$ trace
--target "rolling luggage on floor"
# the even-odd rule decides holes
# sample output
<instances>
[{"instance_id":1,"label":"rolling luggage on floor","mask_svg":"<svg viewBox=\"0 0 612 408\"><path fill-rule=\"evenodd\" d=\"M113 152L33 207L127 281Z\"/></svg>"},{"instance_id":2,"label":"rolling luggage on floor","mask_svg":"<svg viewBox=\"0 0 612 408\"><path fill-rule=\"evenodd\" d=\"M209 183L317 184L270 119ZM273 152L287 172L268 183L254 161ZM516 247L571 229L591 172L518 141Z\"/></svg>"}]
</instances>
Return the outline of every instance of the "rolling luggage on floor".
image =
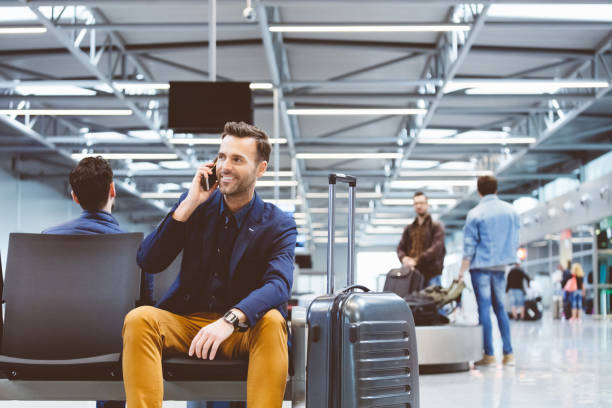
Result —
<instances>
[{"instance_id":1,"label":"rolling luggage on floor","mask_svg":"<svg viewBox=\"0 0 612 408\"><path fill-rule=\"evenodd\" d=\"M307 395L306 408L402 407L419 408L419 383L416 338L413 318L409 307L405 301L393 293L375 293L362 286L354 285L354 214L356 179L351 176L330 174L329 179L329 214L328 237L335 237L335 181L347 182L349 186L348 272L347 279L349 286L344 290L334 294L334 239L328 239L327 289L328 295L320 296L313 301L308 311Z\"/></svg>"}]
</instances>

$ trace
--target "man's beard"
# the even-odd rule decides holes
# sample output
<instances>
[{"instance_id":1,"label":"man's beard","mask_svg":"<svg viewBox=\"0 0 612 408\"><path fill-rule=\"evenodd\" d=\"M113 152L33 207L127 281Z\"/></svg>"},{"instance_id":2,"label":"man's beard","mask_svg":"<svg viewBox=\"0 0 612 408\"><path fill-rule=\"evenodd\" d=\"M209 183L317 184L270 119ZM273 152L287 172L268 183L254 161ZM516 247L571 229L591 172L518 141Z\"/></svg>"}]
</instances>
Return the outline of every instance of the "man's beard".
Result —
<instances>
[{"instance_id":1,"label":"man's beard","mask_svg":"<svg viewBox=\"0 0 612 408\"><path fill-rule=\"evenodd\" d=\"M229 197L239 195L244 193L248 191L257 179L253 176L252 177L248 177L244 179L242 178L236 178L234 183L230 186L226 187L221 184L219 185L219 189L222 194Z\"/></svg>"}]
</instances>

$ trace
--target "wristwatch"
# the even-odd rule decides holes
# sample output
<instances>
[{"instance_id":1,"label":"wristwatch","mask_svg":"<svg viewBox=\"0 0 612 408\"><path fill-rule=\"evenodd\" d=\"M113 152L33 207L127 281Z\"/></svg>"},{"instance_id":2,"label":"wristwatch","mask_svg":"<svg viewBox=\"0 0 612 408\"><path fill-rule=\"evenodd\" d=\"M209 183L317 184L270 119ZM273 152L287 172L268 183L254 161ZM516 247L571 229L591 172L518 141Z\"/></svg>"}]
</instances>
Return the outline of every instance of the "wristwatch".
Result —
<instances>
[{"instance_id":1,"label":"wristwatch","mask_svg":"<svg viewBox=\"0 0 612 408\"><path fill-rule=\"evenodd\" d=\"M223 317L224 320L232 325L233 325L234 329L240 332L244 332L248 329L248 325L244 323L240 323L239 318L235 313L230 310L230 311L226 312L224 316Z\"/></svg>"}]
</instances>

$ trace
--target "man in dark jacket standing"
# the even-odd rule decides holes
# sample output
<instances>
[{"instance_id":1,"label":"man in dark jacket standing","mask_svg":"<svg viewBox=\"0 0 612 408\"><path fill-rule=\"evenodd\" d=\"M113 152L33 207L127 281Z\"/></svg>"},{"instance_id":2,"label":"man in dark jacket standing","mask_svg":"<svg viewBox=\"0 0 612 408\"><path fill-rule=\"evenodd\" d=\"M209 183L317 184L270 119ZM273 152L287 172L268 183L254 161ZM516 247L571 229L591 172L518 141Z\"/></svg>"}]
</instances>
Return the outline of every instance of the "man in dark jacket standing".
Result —
<instances>
[{"instance_id":1,"label":"man in dark jacket standing","mask_svg":"<svg viewBox=\"0 0 612 408\"><path fill-rule=\"evenodd\" d=\"M441 285L441 275L443 267L445 252L445 243L444 245L445 231L441 223L432 220L431 216L428 212L428 198L422 191L416 191L413 197L413 205L415 210L416 216L412 224L407 225L403 233L402 238L397 248L398 257L403 266L409 268L415 268L423 274L427 286L434 285Z\"/></svg>"}]
</instances>

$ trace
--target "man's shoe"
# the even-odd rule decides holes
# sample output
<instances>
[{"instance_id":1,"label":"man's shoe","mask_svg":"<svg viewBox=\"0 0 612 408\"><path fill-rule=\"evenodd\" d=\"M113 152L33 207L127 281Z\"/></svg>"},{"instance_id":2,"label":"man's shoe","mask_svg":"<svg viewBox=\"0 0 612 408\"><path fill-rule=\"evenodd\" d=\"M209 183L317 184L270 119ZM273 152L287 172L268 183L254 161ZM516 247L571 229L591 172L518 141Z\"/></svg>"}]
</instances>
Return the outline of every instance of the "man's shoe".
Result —
<instances>
[{"instance_id":1,"label":"man's shoe","mask_svg":"<svg viewBox=\"0 0 612 408\"><path fill-rule=\"evenodd\" d=\"M475 362L474 365L477 366L492 366L497 364L496 360L494 356L487 355L485 354L482 359Z\"/></svg>"},{"instance_id":2,"label":"man's shoe","mask_svg":"<svg viewBox=\"0 0 612 408\"><path fill-rule=\"evenodd\" d=\"M512 353L510 354L504 354L503 361L503 365L508 366L515 366L515 359L513 354Z\"/></svg>"}]
</instances>

